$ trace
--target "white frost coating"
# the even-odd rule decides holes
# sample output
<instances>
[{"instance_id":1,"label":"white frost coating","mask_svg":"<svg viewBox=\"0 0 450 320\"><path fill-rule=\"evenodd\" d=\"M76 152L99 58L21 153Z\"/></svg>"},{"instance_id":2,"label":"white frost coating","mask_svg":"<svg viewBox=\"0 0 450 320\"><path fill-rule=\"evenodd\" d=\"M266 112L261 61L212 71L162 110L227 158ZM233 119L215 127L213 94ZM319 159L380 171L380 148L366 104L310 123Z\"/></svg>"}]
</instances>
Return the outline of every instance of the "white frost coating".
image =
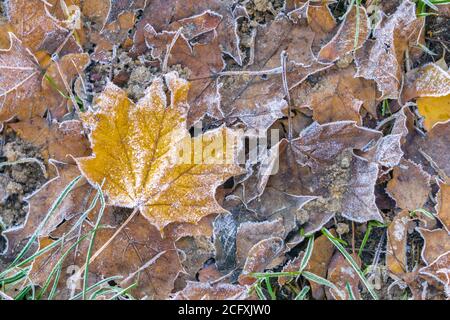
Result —
<instances>
[{"instance_id":1,"label":"white frost coating","mask_svg":"<svg viewBox=\"0 0 450 320\"><path fill-rule=\"evenodd\" d=\"M427 275L433 278L444 285L446 292L449 292L450 280L450 270L449 266L450 258L450 252L446 252L438 257L435 261L426 267L420 269L420 273ZM439 277L440 274L445 280Z\"/></svg>"},{"instance_id":2,"label":"white frost coating","mask_svg":"<svg viewBox=\"0 0 450 320\"><path fill-rule=\"evenodd\" d=\"M416 78L415 85L418 97L438 97L445 96L450 94L450 76L448 71L444 70L436 64L431 63L421 67L417 70L412 71Z\"/></svg>"},{"instance_id":3,"label":"white frost coating","mask_svg":"<svg viewBox=\"0 0 450 320\"><path fill-rule=\"evenodd\" d=\"M275 121L283 117L284 117L283 110L287 109L288 103L283 99L273 99L264 104L255 104L255 109L251 111L253 114L248 116L244 115L239 115L239 118L247 125L249 129L256 129L264 131L268 129Z\"/></svg>"},{"instance_id":4,"label":"white frost coating","mask_svg":"<svg viewBox=\"0 0 450 320\"><path fill-rule=\"evenodd\" d=\"M405 233L406 229L404 224L403 221L399 220L401 221L396 221L394 225L393 235L396 241L399 242L403 240L405 236Z\"/></svg>"},{"instance_id":5,"label":"white frost coating","mask_svg":"<svg viewBox=\"0 0 450 320\"><path fill-rule=\"evenodd\" d=\"M383 16L383 20L377 26L373 32L374 37L376 40L371 43L367 42L368 50L362 49L360 53L356 55L355 61L357 69L356 77L362 77L367 79L376 81L378 88L382 93L382 98L398 99L401 82L400 76L401 70L397 60L394 38L394 34L396 30L401 29L402 31L416 21L415 4L408 0L404 0L400 5L394 14L389 17Z\"/></svg>"},{"instance_id":6,"label":"white frost coating","mask_svg":"<svg viewBox=\"0 0 450 320\"><path fill-rule=\"evenodd\" d=\"M399 164L404 154L401 148L401 144L402 134L397 134L395 135L389 135L384 137L378 142L374 161L378 163L379 165L391 168Z\"/></svg>"},{"instance_id":7,"label":"white frost coating","mask_svg":"<svg viewBox=\"0 0 450 320\"><path fill-rule=\"evenodd\" d=\"M10 46L8 49L0 49L0 97L4 96L16 90L16 96L19 100L30 96L33 92L30 88L22 90L17 90L26 83L31 81L34 86L39 78L39 64L35 56L26 48L22 44L22 43L13 33L9 32Z\"/></svg>"},{"instance_id":8,"label":"white frost coating","mask_svg":"<svg viewBox=\"0 0 450 320\"><path fill-rule=\"evenodd\" d=\"M342 215L347 218L358 223L362 223L375 220L383 223L383 219L375 203L375 187L379 172L377 164L366 161L366 160L354 155L352 162L352 171L351 180L349 181L342 205L343 210Z\"/></svg>"}]
</instances>

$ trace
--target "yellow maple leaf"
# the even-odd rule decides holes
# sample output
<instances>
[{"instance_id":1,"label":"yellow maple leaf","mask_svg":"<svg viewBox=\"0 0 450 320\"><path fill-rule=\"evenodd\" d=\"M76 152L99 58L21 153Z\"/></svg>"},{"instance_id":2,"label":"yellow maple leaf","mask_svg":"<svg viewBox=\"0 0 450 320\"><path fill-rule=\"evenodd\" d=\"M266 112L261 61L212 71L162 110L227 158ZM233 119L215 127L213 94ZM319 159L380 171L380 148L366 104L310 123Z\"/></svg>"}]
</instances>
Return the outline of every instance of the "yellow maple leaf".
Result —
<instances>
[{"instance_id":1,"label":"yellow maple leaf","mask_svg":"<svg viewBox=\"0 0 450 320\"><path fill-rule=\"evenodd\" d=\"M184 222L195 223L208 214L224 212L215 199L216 188L231 177L242 173L242 169L237 165L237 154L241 144L238 132L221 127L192 139L186 127L186 120L189 108L187 101L189 84L175 73L169 73L164 78L170 93L169 98L164 90L164 79L157 78L147 90L145 96L136 104L129 100L125 92L113 84L109 84L97 101L98 110L85 114L82 118L85 125L91 130L90 139L93 152L93 156L76 159L80 169L91 183L101 185L112 205L134 208L138 208L147 219L161 230L171 222Z\"/></svg>"},{"instance_id":2,"label":"yellow maple leaf","mask_svg":"<svg viewBox=\"0 0 450 320\"><path fill-rule=\"evenodd\" d=\"M429 132L437 122L444 122L450 119L450 94L442 97L424 97L417 99L417 103L418 109L421 115L425 118L424 122L424 126Z\"/></svg>"}]
</instances>

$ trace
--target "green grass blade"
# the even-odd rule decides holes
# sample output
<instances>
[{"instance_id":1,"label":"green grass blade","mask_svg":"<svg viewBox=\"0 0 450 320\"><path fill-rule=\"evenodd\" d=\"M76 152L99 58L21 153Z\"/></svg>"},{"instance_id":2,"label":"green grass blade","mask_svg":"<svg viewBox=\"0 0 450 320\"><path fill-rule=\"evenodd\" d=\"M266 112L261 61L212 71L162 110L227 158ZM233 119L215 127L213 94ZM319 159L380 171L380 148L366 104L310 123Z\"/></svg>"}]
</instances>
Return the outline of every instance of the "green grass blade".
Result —
<instances>
[{"instance_id":1,"label":"green grass blade","mask_svg":"<svg viewBox=\"0 0 450 320\"><path fill-rule=\"evenodd\" d=\"M295 300L305 300L306 297L310 290L310 287L309 286L305 286L301 291L294 299Z\"/></svg>"},{"instance_id":2,"label":"green grass blade","mask_svg":"<svg viewBox=\"0 0 450 320\"><path fill-rule=\"evenodd\" d=\"M332 283L326 279L319 276L310 272L306 271L302 273L302 275L305 279L330 288L334 290L342 297L343 297L343 295L341 291Z\"/></svg>"}]
</instances>

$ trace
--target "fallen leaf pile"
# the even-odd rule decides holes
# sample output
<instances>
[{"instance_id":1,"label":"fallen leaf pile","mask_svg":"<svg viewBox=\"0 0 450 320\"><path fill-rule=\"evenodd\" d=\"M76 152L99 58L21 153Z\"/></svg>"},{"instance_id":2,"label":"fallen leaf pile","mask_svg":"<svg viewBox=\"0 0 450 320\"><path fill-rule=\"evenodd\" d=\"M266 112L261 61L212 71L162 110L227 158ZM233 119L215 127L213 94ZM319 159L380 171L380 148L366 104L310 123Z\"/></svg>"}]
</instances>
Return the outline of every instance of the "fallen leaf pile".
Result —
<instances>
[{"instance_id":1,"label":"fallen leaf pile","mask_svg":"<svg viewBox=\"0 0 450 320\"><path fill-rule=\"evenodd\" d=\"M2 132L0 166L0 223L8 213L1 208L27 206L27 217L14 217L14 223L0 227L0 297L51 299L217 299L300 298L337 300L377 298L444 299L450 298L450 76L446 60L448 42L433 34L434 27L450 28L446 8L429 17L418 13L416 2L409 0L384 1L244 0L139 0L135 1L91 0L6 0L0 12L0 128ZM10 168L20 168L36 164L48 182L29 193L17 190L28 180ZM40 153L37 158L11 152L10 139Z\"/></svg>"}]
</instances>

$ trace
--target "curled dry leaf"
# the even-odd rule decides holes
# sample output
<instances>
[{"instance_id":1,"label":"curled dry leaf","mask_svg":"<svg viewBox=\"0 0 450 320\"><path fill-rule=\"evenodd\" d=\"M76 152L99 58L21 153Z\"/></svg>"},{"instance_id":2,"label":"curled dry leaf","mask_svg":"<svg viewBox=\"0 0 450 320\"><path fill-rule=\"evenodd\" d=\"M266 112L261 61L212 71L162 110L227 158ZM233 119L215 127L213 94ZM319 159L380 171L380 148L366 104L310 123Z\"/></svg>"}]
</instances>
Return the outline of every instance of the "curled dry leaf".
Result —
<instances>
[{"instance_id":1,"label":"curled dry leaf","mask_svg":"<svg viewBox=\"0 0 450 320\"><path fill-rule=\"evenodd\" d=\"M207 283L192 282L188 282L186 288L179 292L177 292L173 298L175 300L246 300L249 296L249 289L245 286L235 285L223 283L215 284L214 285Z\"/></svg>"},{"instance_id":2,"label":"curled dry leaf","mask_svg":"<svg viewBox=\"0 0 450 320\"><path fill-rule=\"evenodd\" d=\"M406 209L411 211L422 208L427 200L428 196L431 191L430 182L430 176L418 165L408 160L402 160L399 166L395 167L393 171L393 179L388 184L386 190L391 197L396 201L398 207L402 209Z\"/></svg>"},{"instance_id":3,"label":"curled dry leaf","mask_svg":"<svg viewBox=\"0 0 450 320\"><path fill-rule=\"evenodd\" d=\"M425 243L422 252L421 256L423 261L428 265L435 261L441 255L446 252L450 251L450 236L446 230L442 229L429 230L422 228L418 228L419 232L423 238Z\"/></svg>"},{"instance_id":4,"label":"curled dry leaf","mask_svg":"<svg viewBox=\"0 0 450 320\"><path fill-rule=\"evenodd\" d=\"M450 76L447 70L441 69L443 68L434 63L430 63L410 71L406 74L404 88L402 95L402 100L406 102L415 98L422 97L442 97L450 94Z\"/></svg>"},{"instance_id":5,"label":"curled dry leaf","mask_svg":"<svg viewBox=\"0 0 450 320\"><path fill-rule=\"evenodd\" d=\"M6 3L7 14L9 21L13 28L15 34L22 40L24 45L34 53L40 50L45 50L52 55L57 49L64 50L64 48L75 48L75 52L79 52L80 48L77 44L74 37L70 33L70 27L62 20L69 17L62 17L57 14L61 12L60 2L56 0L38 1L8 0ZM74 1L73 5L77 5L79 1ZM65 40L68 36L69 40ZM59 48L62 44L63 48Z\"/></svg>"},{"instance_id":6,"label":"curled dry leaf","mask_svg":"<svg viewBox=\"0 0 450 320\"><path fill-rule=\"evenodd\" d=\"M429 276L438 281L444 285L446 294L448 296L450 289L449 287L450 283L450 274L448 266L450 265L450 252L444 253L429 265L421 269L420 268L420 273Z\"/></svg>"},{"instance_id":7,"label":"curled dry leaf","mask_svg":"<svg viewBox=\"0 0 450 320\"><path fill-rule=\"evenodd\" d=\"M314 166L314 163L332 163L336 157L348 148L357 149L364 149L369 143L374 142L382 136L381 132L357 126L355 122L345 121L321 125L315 123L300 133L300 138L293 140L293 146L295 151L298 155L299 161L308 165Z\"/></svg>"},{"instance_id":8,"label":"curled dry leaf","mask_svg":"<svg viewBox=\"0 0 450 320\"><path fill-rule=\"evenodd\" d=\"M424 20L416 17L415 4L409 0L405 0L397 7L395 12L389 16L384 15L381 21L375 28L373 32L374 40L368 40L361 49L356 52L356 63L358 70L357 75L376 82L379 90L382 94L380 99L395 99L399 98L403 75L404 52L408 49L410 42L416 43L423 26Z\"/></svg>"},{"instance_id":9,"label":"curled dry leaf","mask_svg":"<svg viewBox=\"0 0 450 320\"><path fill-rule=\"evenodd\" d=\"M350 300L350 294L347 288L347 284L351 289L353 295L354 295L353 299L360 300L361 296L359 286L361 280L359 276L353 267L349 263L346 259L340 252L336 252L333 257L328 267L327 278L331 283L333 283L340 292L335 292L337 291L328 287L326 291L327 296L335 300ZM354 255L353 256L360 268L361 262L358 256Z\"/></svg>"},{"instance_id":10,"label":"curled dry leaf","mask_svg":"<svg viewBox=\"0 0 450 320\"><path fill-rule=\"evenodd\" d=\"M241 224L238 228L236 238L236 257L238 266L244 266L245 263L250 251L254 245L263 240L271 237L275 237L284 238L285 232L282 219L276 219L278 220L259 222L246 222Z\"/></svg>"},{"instance_id":11,"label":"curled dry leaf","mask_svg":"<svg viewBox=\"0 0 450 320\"><path fill-rule=\"evenodd\" d=\"M336 21L328 5L332 1L327 1L315 2L299 0L286 0L285 5L285 9L288 13L288 17L294 22L296 23L305 18L311 28L316 34L317 40L315 39L316 42L330 33L336 26Z\"/></svg>"},{"instance_id":12,"label":"curled dry leaf","mask_svg":"<svg viewBox=\"0 0 450 320\"><path fill-rule=\"evenodd\" d=\"M370 25L367 13L364 7L354 4L350 11L346 13L345 18L334 37L322 48L318 54L318 59L323 62L333 62L362 47L369 35Z\"/></svg>"},{"instance_id":13,"label":"curled dry leaf","mask_svg":"<svg viewBox=\"0 0 450 320\"><path fill-rule=\"evenodd\" d=\"M144 30L146 43L152 50L153 57L159 59L163 65L163 68L177 65L186 68L187 76L191 81L191 86L189 92L188 101L191 106L188 117L188 126L190 127L203 117L209 112L213 113L219 108L220 102L220 96L218 95L215 75L216 76L225 66L220 47L219 42L215 39L208 43L201 43L191 46L187 40L183 35L177 37L177 32L169 32L157 33L151 25L147 25ZM170 54L167 60L167 66L164 66L167 53L167 43L171 43L175 40L174 44L170 51Z\"/></svg>"},{"instance_id":14,"label":"curled dry leaf","mask_svg":"<svg viewBox=\"0 0 450 320\"><path fill-rule=\"evenodd\" d=\"M240 143L240 137L233 131L223 128L211 131L192 140L186 127L186 120L188 109L187 101L189 84L174 73L165 76L171 95L169 103L163 88L163 79L157 78L148 89L145 97L135 104L128 99L125 92L110 83L97 101L97 111L83 116L83 121L91 130L90 139L94 155L90 157L77 159L77 163L83 173L92 184L103 185L103 189L108 196L109 203L123 207L138 208L147 219L161 230L171 222L183 222L196 223L203 217L212 213L225 212L214 198L217 187L231 177L242 173L236 158Z\"/></svg>"},{"instance_id":15,"label":"curled dry leaf","mask_svg":"<svg viewBox=\"0 0 450 320\"><path fill-rule=\"evenodd\" d=\"M250 250L241 275L239 277L239 283L242 285L249 285L253 284L257 280L250 274L258 272L262 272L266 269L270 269L282 262L276 260L285 252L285 247L283 239L276 237L271 237L271 238L263 240L254 245Z\"/></svg>"},{"instance_id":16,"label":"curled dry leaf","mask_svg":"<svg viewBox=\"0 0 450 320\"><path fill-rule=\"evenodd\" d=\"M412 221L408 210L403 210L395 216L387 230L387 244L386 265L389 271L395 275L400 276L408 272L407 261L407 238L409 229L412 225Z\"/></svg>"},{"instance_id":17,"label":"curled dry leaf","mask_svg":"<svg viewBox=\"0 0 450 320\"><path fill-rule=\"evenodd\" d=\"M202 28L205 37L217 37L223 52L229 55L241 66L243 57L240 48L240 40L237 34L237 19L242 16L246 15L245 9L239 5L233 8L234 0L228 0L224 1L218 0L175 1L171 0L155 0L144 11L141 19L136 27L137 30L135 34L133 51L137 54L142 54L142 50L146 50L143 31L147 24L150 24L159 32L166 30L173 30L178 27L184 26L182 32L188 39L202 35L202 32L192 32L191 26L193 17L197 16L201 16L208 11L221 16L221 21L216 28L209 32ZM176 25L171 26L172 22Z\"/></svg>"}]
</instances>

